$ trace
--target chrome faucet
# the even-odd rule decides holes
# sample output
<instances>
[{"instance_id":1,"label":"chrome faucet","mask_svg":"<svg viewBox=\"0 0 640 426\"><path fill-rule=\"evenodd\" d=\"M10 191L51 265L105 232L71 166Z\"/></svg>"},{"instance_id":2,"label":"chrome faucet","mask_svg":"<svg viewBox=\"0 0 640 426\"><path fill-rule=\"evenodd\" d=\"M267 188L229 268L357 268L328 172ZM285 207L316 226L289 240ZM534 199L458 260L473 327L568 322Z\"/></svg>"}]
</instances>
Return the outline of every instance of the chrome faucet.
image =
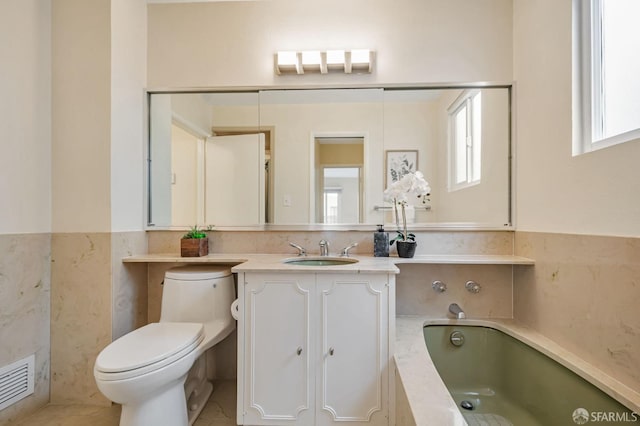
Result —
<instances>
[{"instance_id":1,"label":"chrome faucet","mask_svg":"<svg viewBox=\"0 0 640 426\"><path fill-rule=\"evenodd\" d=\"M344 257L348 257L349 255L349 250L358 246L358 243L353 243L343 249L341 253L341 256Z\"/></svg>"},{"instance_id":2,"label":"chrome faucet","mask_svg":"<svg viewBox=\"0 0 640 426\"><path fill-rule=\"evenodd\" d=\"M453 303L449 305L449 312L455 315L456 315L457 319L465 319L466 317L465 313L464 312L460 306L456 303Z\"/></svg>"},{"instance_id":3,"label":"chrome faucet","mask_svg":"<svg viewBox=\"0 0 640 426\"><path fill-rule=\"evenodd\" d=\"M292 242L289 242L289 245L297 249L298 251L298 256L307 256L306 249L299 245Z\"/></svg>"},{"instance_id":4,"label":"chrome faucet","mask_svg":"<svg viewBox=\"0 0 640 426\"><path fill-rule=\"evenodd\" d=\"M323 239L319 242L320 248L320 256L329 256L329 242Z\"/></svg>"}]
</instances>

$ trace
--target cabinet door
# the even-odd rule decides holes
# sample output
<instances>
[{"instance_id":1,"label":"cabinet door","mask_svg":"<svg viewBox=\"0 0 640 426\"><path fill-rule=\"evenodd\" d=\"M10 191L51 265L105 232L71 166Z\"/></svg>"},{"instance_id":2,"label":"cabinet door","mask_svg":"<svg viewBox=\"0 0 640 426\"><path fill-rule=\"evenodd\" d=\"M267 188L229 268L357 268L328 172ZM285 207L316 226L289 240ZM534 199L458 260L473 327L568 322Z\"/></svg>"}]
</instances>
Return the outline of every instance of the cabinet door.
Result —
<instances>
[{"instance_id":1,"label":"cabinet door","mask_svg":"<svg viewBox=\"0 0 640 426\"><path fill-rule=\"evenodd\" d=\"M244 362L243 425L312 425L314 415L311 361L314 348L311 340L310 325L314 279L313 274L249 274L245 275L244 294Z\"/></svg>"},{"instance_id":2,"label":"cabinet door","mask_svg":"<svg viewBox=\"0 0 640 426\"><path fill-rule=\"evenodd\" d=\"M362 274L348 275L317 274L317 292L319 299L319 345L320 358L318 364L316 395L317 426L346 422L350 425L388 425L389 357L388 325L389 315L388 300L389 294L387 276Z\"/></svg>"}]
</instances>

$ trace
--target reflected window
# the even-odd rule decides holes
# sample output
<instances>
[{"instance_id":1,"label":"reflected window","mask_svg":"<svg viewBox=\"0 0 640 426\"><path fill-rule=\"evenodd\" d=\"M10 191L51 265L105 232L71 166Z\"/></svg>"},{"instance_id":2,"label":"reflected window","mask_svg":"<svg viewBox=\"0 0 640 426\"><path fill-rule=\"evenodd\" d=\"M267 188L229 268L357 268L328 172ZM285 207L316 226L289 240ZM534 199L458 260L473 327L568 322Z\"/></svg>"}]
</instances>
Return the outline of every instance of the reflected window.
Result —
<instances>
[{"instance_id":1,"label":"reflected window","mask_svg":"<svg viewBox=\"0 0 640 426\"><path fill-rule=\"evenodd\" d=\"M449 179L449 190L451 191L464 188L479 183L481 179L481 158L482 140L481 136L482 130L481 126L482 120L482 99L480 90L465 91L448 109L449 121L449 150L450 156Z\"/></svg>"},{"instance_id":2,"label":"reflected window","mask_svg":"<svg viewBox=\"0 0 640 426\"><path fill-rule=\"evenodd\" d=\"M340 197L341 189L337 189L325 188L324 195L324 213L325 223L330 224L334 224L339 223L339 215L338 215L340 207Z\"/></svg>"}]
</instances>

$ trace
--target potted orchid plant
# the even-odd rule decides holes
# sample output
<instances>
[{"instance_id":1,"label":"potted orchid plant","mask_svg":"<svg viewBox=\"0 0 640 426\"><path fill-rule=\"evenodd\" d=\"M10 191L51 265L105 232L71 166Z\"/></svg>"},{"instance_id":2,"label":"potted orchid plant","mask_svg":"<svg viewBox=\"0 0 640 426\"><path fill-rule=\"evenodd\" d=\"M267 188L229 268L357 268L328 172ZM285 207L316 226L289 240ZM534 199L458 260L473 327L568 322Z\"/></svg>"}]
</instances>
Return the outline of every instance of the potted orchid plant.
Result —
<instances>
[{"instance_id":1,"label":"potted orchid plant","mask_svg":"<svg viewBox=\"0 0 640 426\"><path fill-rule=\"evenodd\" d=\"M393 203L396 221L398 235L390 241L390 244L396 243L397 251L400 257L410 258L414 256L417 245L414 234L408 232L406 218L406 206L408 205L410 196L414 196L422 200L422 204L426 202L431 191L429 184L420 171L407 173L398 180L390 185L383 193L384 200L388 202ZM398 207L400 207L402 215L402 228L400 228Z\"/></svg>"}]
</instances>

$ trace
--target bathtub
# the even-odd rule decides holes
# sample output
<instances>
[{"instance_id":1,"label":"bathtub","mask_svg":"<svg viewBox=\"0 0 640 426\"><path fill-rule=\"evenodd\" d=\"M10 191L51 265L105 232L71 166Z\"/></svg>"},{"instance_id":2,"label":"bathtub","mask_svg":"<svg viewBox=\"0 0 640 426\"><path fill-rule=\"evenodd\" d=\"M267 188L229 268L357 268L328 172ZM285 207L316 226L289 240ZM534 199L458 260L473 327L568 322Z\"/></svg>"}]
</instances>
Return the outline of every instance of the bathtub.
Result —
<instances>
[{"instance_id":1,"label":"bathtub","mask_svg":"<svg viewBox=\"0 0 640 426\"><path fill-rule=\"evenodd\" d=\"M527 426L569 425L578 424L573 419L574 414L588 416L589 424L640 424L640 394L609 377L544 337L509 320L484 321L480 320L436 320L417 317L398 317L396 321L396 426L451 425L478 425L482 424ZM455 330L464 334L464 345L455 348L450 342L450 336ZM463 400L470 410L459 407Z\"/></svg>"}]
</instances>

